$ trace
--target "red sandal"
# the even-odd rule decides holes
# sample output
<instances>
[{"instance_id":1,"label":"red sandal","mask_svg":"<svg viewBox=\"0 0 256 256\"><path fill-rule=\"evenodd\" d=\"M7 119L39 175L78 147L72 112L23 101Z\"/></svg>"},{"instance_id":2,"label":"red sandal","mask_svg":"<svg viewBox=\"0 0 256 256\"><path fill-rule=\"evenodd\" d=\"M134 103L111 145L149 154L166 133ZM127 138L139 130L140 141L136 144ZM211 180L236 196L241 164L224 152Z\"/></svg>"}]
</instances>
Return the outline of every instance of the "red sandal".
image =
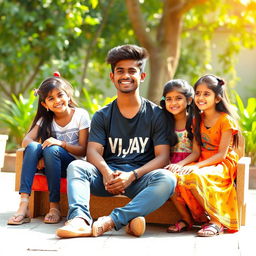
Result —
<instances>
[{"instance_id":1,"label":"red sandal","mask_svg":"<svg viewBox=\"0 0 256 256\"><path fill-rule=\"evenodd\" d=\"M188 222L182 219L180 220L176 223L175 224L171 224L167 229L167 233L178 233L186 231L189 231L192 227L193 225L188 223ZM185 226L181 227L180 226L181 223L185 224ZM175 227L176 227L176 230L170 229L174 227Z\"/></svg>"}]
</instances>

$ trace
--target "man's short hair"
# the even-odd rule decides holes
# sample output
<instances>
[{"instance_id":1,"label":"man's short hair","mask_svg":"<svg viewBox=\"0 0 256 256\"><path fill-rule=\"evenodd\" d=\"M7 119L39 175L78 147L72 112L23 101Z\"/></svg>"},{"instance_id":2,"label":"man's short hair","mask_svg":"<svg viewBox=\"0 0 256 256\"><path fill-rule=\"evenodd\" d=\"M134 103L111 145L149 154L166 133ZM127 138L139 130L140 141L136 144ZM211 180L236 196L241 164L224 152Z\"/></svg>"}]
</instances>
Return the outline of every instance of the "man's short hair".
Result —
<instances>
[{"instance_id":1,"label":"man's short hair","mask_svg":"<svg viewBox=\"0 0 256 256\"><path fill-rule=\"evenodd\" d=\"M146 49L142 47L140 47L136 45L132 45L126 44L128 45L123 45L112 48L108 53L107 58L107 63L111 64L111 69L113 73L115 68L115 67L118 62L122 60L136 60L138 63L138 67L139 65L140 72L143 72L146 64L146 61L149 55Z\"/></svg>"}]
</instances>

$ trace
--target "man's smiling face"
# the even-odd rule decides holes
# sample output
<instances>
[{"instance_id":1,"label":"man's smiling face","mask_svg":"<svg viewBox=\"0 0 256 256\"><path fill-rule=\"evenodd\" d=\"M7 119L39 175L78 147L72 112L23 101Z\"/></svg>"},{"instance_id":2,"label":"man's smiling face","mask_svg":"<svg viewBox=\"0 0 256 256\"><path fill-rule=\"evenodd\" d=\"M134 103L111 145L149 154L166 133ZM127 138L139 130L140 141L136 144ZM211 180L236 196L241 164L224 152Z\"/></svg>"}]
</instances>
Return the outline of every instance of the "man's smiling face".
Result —
<instances>
[{"instance_id":1,"label":"man's smiling face","mask_svg":"<svg viewBox=\"0 0 256 256\"><path fill-rule=\"evenodd\" d=\"M110 73L110 77L115 86L119 92L124 93L128 93L136 91L139 86L140 82L144 80L146 75L144 72L141 73L140 69L136 60L120 60L116 65L113 73Z\"/></svg>"}]
</instances>

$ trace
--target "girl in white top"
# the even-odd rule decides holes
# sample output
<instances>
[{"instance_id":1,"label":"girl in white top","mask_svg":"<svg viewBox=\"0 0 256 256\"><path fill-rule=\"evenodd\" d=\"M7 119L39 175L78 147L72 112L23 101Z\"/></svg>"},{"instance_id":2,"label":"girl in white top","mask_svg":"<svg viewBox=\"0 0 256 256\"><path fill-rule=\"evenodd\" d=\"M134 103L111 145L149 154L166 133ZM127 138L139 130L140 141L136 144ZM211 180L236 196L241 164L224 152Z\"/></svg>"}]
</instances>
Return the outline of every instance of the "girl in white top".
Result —
<instances>
[{"instance_id":1,"label":"girl in white top","mask_svg":"<svg viewBox=\"0 0 256 256\"><path fill-rule=\"evenodd\" d=\"M61 220L61 216L59 207L60 195L60 181L61 177L66 177L66 170L69 163L76 159L85 157L90 123L90 119L87 111L80 108L75 108L76 104L72 98L73 92L72 86L65 79L61 78L58 72L54 72L54 77L46 78L35 92L39 97L37 112L31 127L29 131L23 140L22 145L25 149L22 169L20 189L19 192L21 196L19 207L15 215L8 220L8 224L15 225L19 225L25 223L30 222L29 211L28 212L29 197L35 173L39 170L43 170L47 177L49 192L50 190L50 209L44 219L44 223L57 223Z\"/></svg>"}]
</instances>

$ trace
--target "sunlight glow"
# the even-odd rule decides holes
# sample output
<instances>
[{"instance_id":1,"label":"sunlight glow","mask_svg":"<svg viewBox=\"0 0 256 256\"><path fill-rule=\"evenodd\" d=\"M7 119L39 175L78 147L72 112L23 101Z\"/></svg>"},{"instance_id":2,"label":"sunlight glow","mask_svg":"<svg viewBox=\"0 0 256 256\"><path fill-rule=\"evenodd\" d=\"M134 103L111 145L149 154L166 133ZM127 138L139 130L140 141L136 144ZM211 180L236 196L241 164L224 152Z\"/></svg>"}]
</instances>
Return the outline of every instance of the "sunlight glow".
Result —
<instances>
[{"instance_id":1,"label":"sunlight glow","mask_svg":"<svg viewBox=\"0 0 256 256\"><path fill-rule=\"evenodd\" d=\"M245 5L245 6L253 2L256 2L253 0L240 0L241 4Z\"/></svg>"}]
</instances>

